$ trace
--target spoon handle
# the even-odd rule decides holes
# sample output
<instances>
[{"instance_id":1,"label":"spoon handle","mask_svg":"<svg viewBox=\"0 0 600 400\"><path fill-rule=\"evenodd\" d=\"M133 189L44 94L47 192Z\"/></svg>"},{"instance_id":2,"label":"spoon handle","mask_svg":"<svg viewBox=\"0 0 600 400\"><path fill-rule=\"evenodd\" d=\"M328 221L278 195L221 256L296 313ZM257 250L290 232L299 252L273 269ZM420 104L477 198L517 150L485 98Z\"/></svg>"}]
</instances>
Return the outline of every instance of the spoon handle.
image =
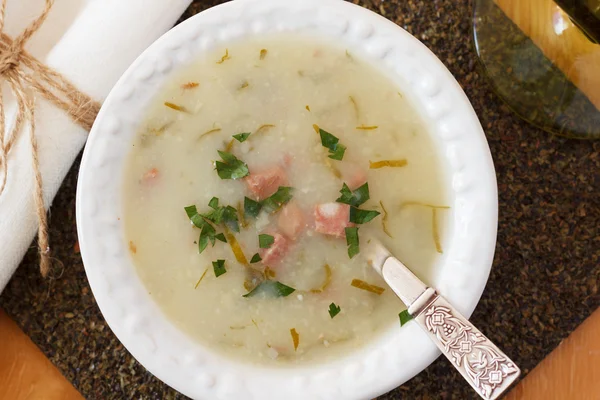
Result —
<instances>
[{"instance_id":1,"label":"spoon handle","mask_svg":"<svg viewBox=\"0 0 600 400\"><path fill-rule=\"evenodd\" d=\"M497 399L520 376L521 372L514 362L510 359L447 301L441 296L436 294L431 288L422 295L433 295L433 300L419 310L413 310L414 307L410 306L409 311L422 328L427 332L431 339L454 366L482 398L489 400ZM412 306L416 306L421 302L417 300Z\"/></svg>"}]
</instances>

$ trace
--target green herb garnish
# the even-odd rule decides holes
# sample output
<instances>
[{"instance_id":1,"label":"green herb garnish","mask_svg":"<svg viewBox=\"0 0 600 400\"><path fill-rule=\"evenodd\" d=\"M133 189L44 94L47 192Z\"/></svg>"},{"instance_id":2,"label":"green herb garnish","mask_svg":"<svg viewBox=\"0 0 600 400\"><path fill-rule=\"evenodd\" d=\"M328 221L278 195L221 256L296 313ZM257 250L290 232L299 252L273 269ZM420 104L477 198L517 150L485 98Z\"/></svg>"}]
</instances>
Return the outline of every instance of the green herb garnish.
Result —
<instances>
[{"instance_id":1,"label":"green herb garnish","mask_svg":"<svg viewBox=\"0 0 600 400\"><path fill-rule=\"evenodd\" d=\"M218 206L218 198L214 198L209 202L209 206L214 210L208 213L201 214L202 217L212 222L217 225L224 223L227 227L235 231L235 232L239 232L239 223L237 211L234 207L228 206Z\"/></svg>"},{"instance_id":2,"label":"green herb garnish","mask_svg":"<svg viewBox=\"0 0 600 400\"><path fill-rule=\"evenodd\" d=\"M361 186L355 190L351 191L347 184L343 183L343 187L340 191L341 195L336 201L342 203L350 205L354 207L358 207L370 199L368 181Z\"/></svg>"},{"instance_id":3,"label":"green herb garnish","mask_svg":"<svg viewBox=\"0 0 600 400\"><path fill-rule=\"evenodd\" d=\"M240 160L232 154L217 150L218 153L224 162L216 161L215 164L218 175L221 179L239 179L249 175L249 170L247 164Z\"/></svg>"},{"instance_id":4,"label":"green herb garnish","mask_svg":"<svg viewBox=\"0 0 600 400\"><path fill-rule=\"evenodd\" d=\"M335 303L331 303L329 306L329 314L332 319L341 311L341 308L337 305Z\"/></svg>"},{"instance_id":5,"label":"green herb garnish","mask_svg":"<svg viewBox=\"0 0 600 400\"><path fill-rule=\"evenodd\" d=\"M359 209L355 207L351 207L350 212L349 221L358 224L363 224L368 222L379 215L381 214L377 211L373 210L365 210Z\"/></svg>"},{"instance_id":6,"label":"green herb garnish","mask_svg":"<svg viewBox=\"0 0 600 400\"><path fill-rule=\"evenodd\" d=\"M209 223L205 222L203 227L202 227L198 242L199 249L199 253L202 253L206 248L210 241L214 247L215 241L216 232L213 226Z\"/></svg>"},{"instance_id":7,"label":"green herb garnish","mask_svg":"<svg viewBox=\"0 0 600 400\"><path fill-rule=\"evenodd\" d=\"M218 210L219 200L219 199L215 197L214 197L209 201L208 206L216 210L217 208Z\"/></svg>"},{"instance_id":8,"label":"green herb garnish","mask_svg":"<svg viewBox=\"0 0 600 400\"><path fill-rule=\"evenodd\" d=\"M262 208L262 204L247 197L245 197L244 200L244 208L245 214L250 216L256 218L260 212L261 208Z\"/></svg>"},{"instance_id":9,"label":"green herb garnish","mask_svg":"<svg viewBox=\"0 0 600 400\"><path fill-rule=\"evenodd\" d=\"M253 263L256 263L262 261L262 259L258 253L255 253L252 257L250 261L251 265Z\"/></svg>"},{"instance_id":10,"label":"green herb garnish","mask_svg":"<svg viewBox=\"0 0 600 400\"><path fill-rule=\"evenodd\" d=\"M201 229L200 235L198 241L198 245L199 253L202 253L206 248L210 241L214 247L215 240L217 235L215 230L211 223L207 221L203 215L199 214L195 205L193 205L184 208L188 217L193 224L197 227ZM218 240L221 240L220 236Z\"/></svg>"},{"instance_id":11,"label":"green herb garnish","mask_svg":"<svg viewBox=\"0 0 600 400\"><path fill-rule=\"evenodd\" d=\"M346 148L344 145L338 144L335 151L331 152L330 150L330 153L329 158L336 160L342 160L345 152Z\"/></svg>"},{"instance_id":12,"label":"green herb garnish","mask_svg":"<svg viewBox=\"0 0 600 400\"><path fill-rule=\"evenodd\" d=\"M227 272L225 268L225 260L218 260L213 262L212 263L215 276L216 277L218 277L222 275Z\"/></svg>"},{"instance_id":13,"label":"green herb garnish","mask_svg":"<svg viewBox=\"0 0 600 400\"><path fill-rule=\"evenodd\" d=\"M241 133L233 135L233 139L234 138L240 142L242 142L246 141L251 134L251 132L245 132Z\"/></svg>"},{"instance_id":14,"label":"green herb garnish","mask_svg":"<svg viewBox=\"0 0 600 400\"><path fill-rule=\"evenodd\" d=\"M262 201L262 206L269 212L273 212L277 210L284 204L288 202L292 199L293 195L292 194L293 188L291 187L280 186L274 194Z\"/></svg>"},{"instance_id":15,"label":"green herb garnish","mask_svg":"<svg viewBox=\"0 0 600 400\"><path fill-rule=\"evenodd\" d=\"M195 205L189 206L184 208L188 217L196 227L201 229L200 235L198 241L198 245L199 253L202 253L210 242L214 247L216 239L227 244L226 236L222 233L217 234L214 225L218 225L223 224L227 227L238 232L239 228L238 218L236 209L230 206L219 206L219 199L214 197L209 201L209 205L213 210L204 214L199 214Z\"/></svg>"},{"instance_id":16,"label":"green herb garnish","mask_svg":"<svg viewBox=\"0 0 600 400\"><path fill-rule=\"evenodd\" d=\"M329 149L329 158L336 160L342 160L346 149L346 147L340 143L339 144L339 139L330 133L322 129L316 125L313 125L314 129L319 133L321 140L323 146Z\"/></svg>"},{"instance_id":17,"label":"green herb garnish","mask_svg":"<svg viewBox=\"0 0 600 400\"><path fill-rule=\"evenodd\" d=\"M405 325L408 321L412 320L413 318L411 314L409 314L408 310L405 310L399 313L400 325L401 327Z\"/></svg>"},{"instance_id":18,"label":"green herb garnish","mask_svg":"<svg viewBox=\"0 0 600 400\"><path fill-rule=\"evenodd\" d=\"M266 234L260 234L258 235L259 241L259 246L260 248L265 249L269 248L274 242L274 237L270 235Z\"/></svg>"},{"instance_id":19,"label":"green herb garnish","mask_svg":"<svg viewBox=\"0 0 600 400\"><path fill-rule=\"evenodd\" d=\"M359 253L359 246L358 227L345 227L345 234L348 248L348 252L349 258L353 258L357 254Z\"/></svg>"},{"instance_id":20,"label":"green herb garnish","mask_svg":"<svg viewBox=\"0 0 600 400\"><path fill-rule=\"evenodd\" d=\"M262 282L251 291L242 297L252 297L259 293L263 292L270 296L279 297L284 297L288 296L296 290L277 281L266 280Z\"/></svg>"},{"instance_id":21,"label":"green herb garnish","mask_svg":"<svg viewBox=\"0 0 600 400\"><path fill-rule=\"evenodd\" d=\"M184 207L185 210L188 217L193 224L195 226L199 228L203 227L205 223L204 219L199 214L195 205L191 205L193 206Z\"/></svg>"}]
</instances>

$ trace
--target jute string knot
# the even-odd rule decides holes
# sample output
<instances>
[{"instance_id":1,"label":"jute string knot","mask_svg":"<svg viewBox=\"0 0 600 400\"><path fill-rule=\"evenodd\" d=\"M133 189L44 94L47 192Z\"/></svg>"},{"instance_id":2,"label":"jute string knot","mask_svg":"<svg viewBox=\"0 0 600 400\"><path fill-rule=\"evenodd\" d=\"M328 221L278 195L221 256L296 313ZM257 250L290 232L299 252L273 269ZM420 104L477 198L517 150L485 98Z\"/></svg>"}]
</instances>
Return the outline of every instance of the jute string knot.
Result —
<instances>
[{"instance_id":1,"label":"jute string knot","mask_svg":"<svg viewBox=\"0 0 600 400\"><path fill-rule=\"evenodd\" d=\"M18 43L14 42L13 43L10 48L9 48L4 52L0 55L0 75L4 75L6 73L10 70L13 69L19 65L21 53L21 48Z\"/></svg>"},{"instance_id":2,"label":"jute string knot","mask_svg":"<svg viewBox=\"0 0 600 400\"><path fill-rule=\"evenodd\" d=\"M90 129L100 108L100 104L81 92L71 83L57 72L37 60L26 51L24 47L33 34L42 26L55 0L46 0L42 13L19 35L13 39L4 33L4 25L7 0L1 0L0 7L0 174L0 197L4 192L9 174L9 156L14 143L21 133L25 124L30 126L30 144L34 182L33 194L35 203L35 209L39 224L38 235L38 244L40 256L40 272L46 278L51 267L47 217L44 204L42 180L39 163L37 139L35 132L35 108L34 95L39 95L67 113L74 121L87 130ZM1 86L7 82L16 100L18 108L14 125L10 132L6 132L6 119Z\"/></svg>"}]
</instances>

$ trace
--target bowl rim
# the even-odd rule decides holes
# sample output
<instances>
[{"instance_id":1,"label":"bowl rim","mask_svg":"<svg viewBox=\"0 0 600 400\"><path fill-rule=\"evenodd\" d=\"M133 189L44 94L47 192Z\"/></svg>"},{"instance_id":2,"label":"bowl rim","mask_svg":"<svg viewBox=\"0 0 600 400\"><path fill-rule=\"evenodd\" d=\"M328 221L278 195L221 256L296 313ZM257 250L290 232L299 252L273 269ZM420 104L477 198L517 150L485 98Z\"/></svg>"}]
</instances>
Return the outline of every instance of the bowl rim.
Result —
<instances>
[{"instance_id":1,"label":"bowl rim","mask_svg":"<svg viewBox=\"0 0 600 400\"><path fill-rule=\"evenodd\" d=\"M245 36L287 32L310 33L340 41L350 50L375 63L401 87L428 122L433 139L443 158L453 204L447 249L439 262L439 272L431 282L462 314L470 316L478 302L487 281L493 260L497 228L497 191L495 171L483 129L465 93L440 60L419 41L394 23L364 8L339 0L237 0L211 8L184 21L156 41L124 73L106 99L90 133L81 164L77 190L76 213L80 250L90 285L102 314L115 334L132 355L155 376L189 397L202 399L277 398L283 395L291 399L344 399L373 398L407 381L431 363L440 353L416 324L409 324L402 329L390 329L364 348L336 361L306 367L282 368L246 364L212 353L173 326L150 298L136 272L126 247L120 217L122 166L145 106L144 100L153 94L172 70L184 65L204 52Z\"/></svg>"}]
</instances>

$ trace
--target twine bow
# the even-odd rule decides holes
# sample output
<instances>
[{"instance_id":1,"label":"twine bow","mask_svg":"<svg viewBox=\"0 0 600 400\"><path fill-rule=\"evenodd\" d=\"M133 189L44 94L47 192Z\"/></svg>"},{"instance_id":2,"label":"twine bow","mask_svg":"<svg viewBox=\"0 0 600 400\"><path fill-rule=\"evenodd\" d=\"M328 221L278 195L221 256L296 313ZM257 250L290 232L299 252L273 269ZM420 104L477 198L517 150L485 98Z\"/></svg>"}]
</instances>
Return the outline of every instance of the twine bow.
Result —
<instances>
[{"instance_id":1,"label":"twine bow","mask_svg":"<svg viewBox=\"0 0 600 400\"><path fill-rule=\"evenodd\" d=\"M38 235L38 244L40 255L40 272L45 278L50 270L50 252L48 234L48 226L43 195L42 178L39 166L38 149L35 131L35 113L34 94L40 95L67 113L74 121L87 130L90 129L101 105L82 92L58 73L40 62L23 49L25 44L42 25L55 0L46 0L43 12L18 36L13 39L4 33L4 25L7 0L1 0L0 7L0 171L0 197L3 193L7 182L9 169L8 156L25 123L30 125L30 142L34 180L34 191L35 209L39 224ZM9 135L6 131L4 103L1 87L4 82L8 84L17 102L18 108L15 123Z\"/></svg>"}]
</instances>

